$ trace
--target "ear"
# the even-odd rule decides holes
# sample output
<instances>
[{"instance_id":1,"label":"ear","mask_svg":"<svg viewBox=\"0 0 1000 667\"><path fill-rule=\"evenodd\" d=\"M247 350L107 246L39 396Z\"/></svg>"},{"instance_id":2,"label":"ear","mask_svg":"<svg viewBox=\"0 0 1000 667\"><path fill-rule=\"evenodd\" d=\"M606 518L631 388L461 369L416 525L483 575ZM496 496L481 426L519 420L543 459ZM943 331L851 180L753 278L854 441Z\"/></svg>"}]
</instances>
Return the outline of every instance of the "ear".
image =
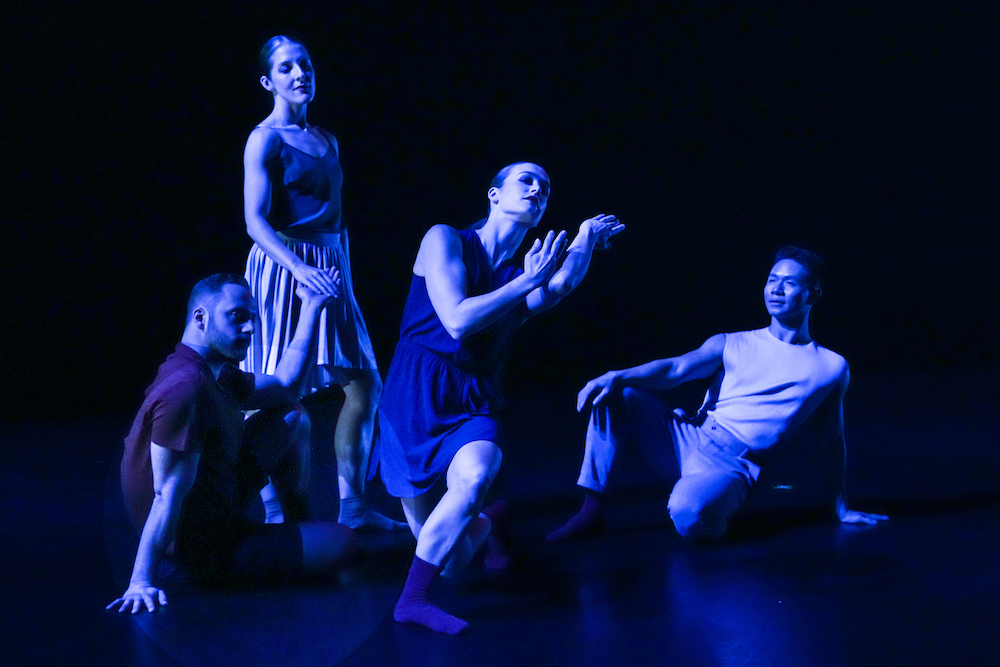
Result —
<instances>
[{"instance_id":1,"label":"ear","mask_svg":"<svg viewBox=\"0 0 1000 667\"><path fill-rule=\"evenodd\" d=\"M822 289L819 287L809 290L809 295L806 302L807 304L812 305L820 299L822 295Z\"/></svg>"},{"instance_id":2,"label":"ear","mask_svg":"<svg viewBox=\"0 0 1000 667\"><path fill-rule=\"evenodd\" d=\"M263 75L260 78L260 83L264 89L270 92L274 92L274 87L272 83L267 76Z\"/></svg>"},{"instance_id":3,"label":"ear","mask_svg":"<svg viewBox=\"0 0 1000 667\"><path fill-rule=\"evenodd\" d=\"M488 191L487 195L489 200L495 203L499 195L499 190L495 187L491 187Z\"/></svg>"},{"instance_id":4,"label":"ear","mask_svg":"<svg viewBox=\"0 0 1000 667\"><path fill-rule=\"evenodd\" d=\"M199 330L206 330L208 316L207 311L203 306L197 306L192 313L192 319Z\"/></svg>"}]
</instances>

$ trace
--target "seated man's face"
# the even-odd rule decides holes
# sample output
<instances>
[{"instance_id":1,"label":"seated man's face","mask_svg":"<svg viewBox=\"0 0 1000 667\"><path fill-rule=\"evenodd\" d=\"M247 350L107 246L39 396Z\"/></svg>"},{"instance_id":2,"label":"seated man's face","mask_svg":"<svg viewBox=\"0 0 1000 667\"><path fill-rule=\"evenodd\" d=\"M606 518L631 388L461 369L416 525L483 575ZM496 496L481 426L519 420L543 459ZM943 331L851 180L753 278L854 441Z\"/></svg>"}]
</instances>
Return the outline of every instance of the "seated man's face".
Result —
<instances>
[{"instance_id":1,"label":"seated man's face","mask_svg":"<svg viewBox=\"0 0 1000 667\"><path fill-rule=\"evenodd\" d=\"M764 287L764 298L766 309L770 315L781 319L788 318L800 318L807 314L811 306L809 302L809 275L807 269L797 262L790 259L782 259L772 267Z\"/></svg>"},{"instance_id":2,"label":"seated man's face","mask_svg":"<svg viewBox=\"0 0 1000 667\"><path fill-rule=\"evenodd\" d=\"M256 304L249 290L239 285L225 284L212 304L206 332L206 342L209 348L224 357L233 361L245 359L258 316Z\"/></svg>"}]
</instances>

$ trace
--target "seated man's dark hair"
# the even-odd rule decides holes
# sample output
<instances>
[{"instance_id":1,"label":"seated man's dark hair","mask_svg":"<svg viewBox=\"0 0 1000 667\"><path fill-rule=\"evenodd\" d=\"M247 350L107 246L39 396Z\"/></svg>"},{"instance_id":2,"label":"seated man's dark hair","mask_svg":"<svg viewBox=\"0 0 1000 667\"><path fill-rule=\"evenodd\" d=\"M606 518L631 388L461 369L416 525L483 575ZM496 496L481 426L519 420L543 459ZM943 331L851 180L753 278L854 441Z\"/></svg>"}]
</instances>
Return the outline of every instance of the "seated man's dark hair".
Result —
<instances>
[{"instance_id":1,"label":"seated man's dark hair","mask_svg":"<svg viewBox=\"0 0 1000 667\"><path fill-rule=\"evenodd\" d=\"M209 276L199 281L193 288L188 301L187 308L187 315L189 318L192 312L206 295L211 295L218 294L226 284L234 284L249 289L249 285L243 276L227 273L218 273Z\"/></svg>"},{"instance_id":2,"label":"seated man's dark hair","mask_svg":"<svg viewBox=\"0 0 1000 667\"><path fill-rule=\"evenodd\" d=\"M776 254L774 263L784 259L790 259L802 265L809 272L809 282L808 287L810 291L821 294L825 278L825 266L823 260L816 254L809 250L790 245L781 248Z\"/></svg>"}]
</instances>

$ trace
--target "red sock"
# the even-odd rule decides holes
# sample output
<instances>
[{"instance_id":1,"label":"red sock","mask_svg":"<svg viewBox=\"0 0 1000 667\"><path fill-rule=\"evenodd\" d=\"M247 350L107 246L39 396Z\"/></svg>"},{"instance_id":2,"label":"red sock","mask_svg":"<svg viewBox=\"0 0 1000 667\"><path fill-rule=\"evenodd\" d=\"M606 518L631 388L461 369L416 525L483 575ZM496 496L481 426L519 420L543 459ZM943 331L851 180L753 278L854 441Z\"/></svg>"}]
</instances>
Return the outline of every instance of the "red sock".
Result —
<instances>
[{"instance_id":1,"label":"red sock","mask_svg":"<svg viewBox=\"0 0 1000 667\"><path fill-rule=\"evenodd\" d=\"M412 563L404 588L394 610L394 618L397 622L421 625L435 631L453 635L468 631L470 625L465 621L449 614L430 603L427 599L427 592L431 582L440 570L440 566L435 566L415 556Z\"/></svg>"}]
</instances>

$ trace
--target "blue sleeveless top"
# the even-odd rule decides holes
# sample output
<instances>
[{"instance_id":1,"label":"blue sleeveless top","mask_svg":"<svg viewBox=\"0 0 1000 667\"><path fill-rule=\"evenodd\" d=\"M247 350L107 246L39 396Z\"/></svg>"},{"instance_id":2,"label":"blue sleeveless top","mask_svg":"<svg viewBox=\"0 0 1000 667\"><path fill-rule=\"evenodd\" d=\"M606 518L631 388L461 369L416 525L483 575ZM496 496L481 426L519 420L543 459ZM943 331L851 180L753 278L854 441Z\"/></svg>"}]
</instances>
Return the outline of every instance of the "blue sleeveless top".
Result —
<instances>
[{"instance_id":1,"label":"blue sleeveless top","mask_svg":"<svg viewBox=\"0 0 1000 667\"><path fill-rule=\"evenodd\" d=\"M268 221L274 230L295 237L297 232L311 233L316 232L338 233L343 230L341 198L343 173L332 139L322 130L328 144L327 152L320 157L315 157L286 143L283 138L280 153L265 164L272 187L272 201Z\"/></svg>"},{"instance_id":2,"label":"blue sleeveless top","mask_svg":"<svg viewBox=\"0 0 1000 667\"><path fill-rule=\"evenodd\" d=\"M499 398L498 383L515 329L525 321L529 315L527 307L523 300L492 324L461 340L453 339L441 323L430 300L424 278L414 275L404 310L400 332L400 342L416 346L434 354L457 367L490 383L494 400ZM460 230L467 283L466 288L467 296L476 296L496 290L524 271L511 258L494 270L484 247L474 230Z\"/></svg>"}]
</instances>

